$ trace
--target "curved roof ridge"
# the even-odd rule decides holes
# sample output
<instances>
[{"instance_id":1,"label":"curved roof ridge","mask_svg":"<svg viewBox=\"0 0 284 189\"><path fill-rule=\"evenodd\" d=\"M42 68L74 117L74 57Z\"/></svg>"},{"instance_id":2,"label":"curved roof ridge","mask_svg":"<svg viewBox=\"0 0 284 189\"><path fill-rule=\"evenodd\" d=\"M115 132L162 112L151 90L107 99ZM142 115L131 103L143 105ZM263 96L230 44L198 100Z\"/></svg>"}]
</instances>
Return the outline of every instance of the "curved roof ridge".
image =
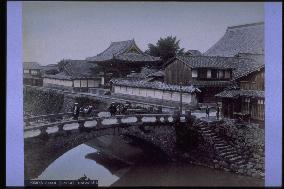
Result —
<instances>
[{"instance_id":1,"label":"curved roof ridge","mask_svg":"<svg viewBox=\"0 0 284 189\"><path fill-rule=\"evenodd\" d=\"M239 25L229 26L228 25L227 30L230 29L239 28L253 26L259 25L263 25L265 23L263 22L254 22L256 23L251 23Z\"/></svg>"}]
</instances>

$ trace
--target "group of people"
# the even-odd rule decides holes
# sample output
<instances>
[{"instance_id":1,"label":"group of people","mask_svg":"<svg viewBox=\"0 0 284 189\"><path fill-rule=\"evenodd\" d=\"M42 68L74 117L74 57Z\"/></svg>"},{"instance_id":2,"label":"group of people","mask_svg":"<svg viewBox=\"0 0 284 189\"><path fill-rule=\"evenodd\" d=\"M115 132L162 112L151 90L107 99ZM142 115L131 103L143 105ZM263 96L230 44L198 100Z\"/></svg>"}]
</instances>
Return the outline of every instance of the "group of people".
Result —
<instances>
[{"instance_id":1,"label":"group of people","mask_svg":"<svg viewBox=\"0 0 284 189\"><path fill-rule=\"evenodd\" d=\"M132 107L131 106L130 102L126 102L125 104L112 102L108 110L111 114L112 116L118 113L121 114L125 114L128 108ZM76 102L75 102L73 107L72 110L73 119L76 120L78 120L80 112L87 115L87 114L89 115L94 109L95 108L91 105L90 105L83 107L79 107L79 104Z\"/></svg>"},{"instance_id":2,"label":"group of people","mask_svg":"<svg viewBox=\"0 0 284 189\"><path fill-rule=\"evenodd\" d=\"M112 102L109 108L108 109L112 116L116 114L116 113L125 114L128 108L132 107L131 106L130 102L126 102L126 104Z\"/></svg>"},{"instance_id":3,"label":"group of people","mask_svg":"<svg viewBox=\"0 0 284 189\"><path fill-rule=\"evenodd\" d=\"M80 112L84 113L82 114L86 114L86 115L91 113L92 111L93 109L94 111L94 107L91 105L80 107L79 108L79 104L76 102L75 102L73 107L72 109L73 119L78 120Z\"/></svg>"}]
</instances>

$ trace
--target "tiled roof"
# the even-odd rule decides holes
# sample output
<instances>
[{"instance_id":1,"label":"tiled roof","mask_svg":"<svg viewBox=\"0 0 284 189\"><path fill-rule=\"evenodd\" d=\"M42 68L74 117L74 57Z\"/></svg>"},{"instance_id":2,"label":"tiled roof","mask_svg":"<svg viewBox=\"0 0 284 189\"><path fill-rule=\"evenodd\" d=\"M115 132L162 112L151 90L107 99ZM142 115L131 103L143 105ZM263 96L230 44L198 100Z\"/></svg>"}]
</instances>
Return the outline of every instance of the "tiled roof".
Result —
<instances>
[{"instance_id":1,"label":"tiled roof","mask_svg":"<svg viewBox=\"0 0 284 189\"><path fill-rule=\"evenodd\" d=\"M224 91L223 91L215 95L216 97L227 98L232 98L241 96L244 97L250 97L265 98L265 96L264 91L254 90L226 90Z\"/></svg>"},{"instance_id":2,"label":"tiled roof","mask_svg":"<svg viewBox=\"0 0 284 189\"><path fill-rule=\"evenodd\" d=\"M143 80L134 80L118 79L114 79L110 81L114 84L112 85L126 86L140 88L159 89L159 90L172 91L180 92L180 86L178 85L171 85L161 82L156 81L152 82L148 82ZM191 93L195 92L199 92L201 91L197 88L191 85L192 86L182 86L182 92L186 92Z\"/></svg>"},{"instance_id":3,"label":"tiled roof","mask_svg":"<svg viewBox=\"0 0 284 189\"><path fill-rule=\"evenodd\" d=\"M251 73L259 70L263 68L264 68L264 64L260 62L257 62L253 60L249 59L240 59L240 60L236 66L236 67L233 71L233 79L235 80L247 75Z\"/></svg>"},{"instance_id":4,"label":"tiled roof","mask_svg":"<svg viewBox=\"0 0 284 189\"><path fill-rule=\"evenodd\" d=\"M189 84L191 84L197 87L227 87L232 85L232 82L230 81L205 81L200 80L196 81L193 81Z\"/></svg>"},{"instance_id":5,"label":"tiled roof","mask_svg":"<svg viewBox=\"0 0 284 189\"><path fill-rule=\"evenodd\" d=\"M128 40L126 41L112 42L108 48L101 53L96 56L86 58L87 61L100 62L106 61L108 60L117 59L125 61L160 61L160 58L156 57L153 57L142 52L136 45L134 40ZM136 53L127 53L127 52L129 49L134 46L138 50L140 54Z\"/></svg>"},{"instance_id":6,"label":"tiled roof","mask_svg":"<svg viewBox=\"0 0 284 189\"><path fill-rule=\"evenodd\" d=\"M148 75L147 77L164 77L165 76L165 72L162 70L158 70L160 71L157 71Z\"/></svg>"},{"instance_id":7,"label":"tiled roof","mask_svg":"<svg viewBox=\"0 0 284 189\"><path fill-rule=\"evenodd\" d=\"M72 77L68 75L68 74L64 72L60 72L60 73L54 75L52 74L44 74L43 77L44 78L61 79L62 80L72 80Z\"/></svg>"},{"instance_id":8,"label":"tiled roof","mask_svg":"<svg viewBox=\"0 0 284 189\"><path fill-rule=\"evenodd\" d=\"M80 78L95 78L95 74L91 71L96 68L96 64L92 64L85 60L64 60L64 62L61 62L62 66L61 70L63 70L59 73L54 75L44 75L44 77L54 78L63 79L71 79Z\"/></svg>"},{"instance_id":9,"label":"tiled roof","mask_svg":"<svg viewBox=\"0 0 284 189\"><path fill-rule=\"evenodd\" d=\"M264 67L264 55L262 54L257 54L242 53L237 55L239 56L229 57L207 56L191 56L179 55L173 58L167 62L164 66L165 66L171 63L176 59L180 60L188 65L192 68L205 68L226 69L232 69L233 71L233 80L237 79L251 73L260 69Z\"/></svg>"},{"instance_id":10,"label":"tiled roof","mask_svg":"<svg viewBox=\"0 0 284 189\"><path fill-rule=\"evenodd\" d=\"M131 53L123 53L125 54L120 54L116 56L114 56L114 58L120 60L124 61L128 61L132 62L131 61L135 62L138 61L136 62L142 61L140 62L147 61L147 62L154 61L160 61L160 58L158 57L154 57L144 53L143 54Z\"/></svg>"},{"instance_id":11,"label":"tiled roof","mask_svg":"<svg viewBox=\"0 0 284 189\"><path fill-rule=\"evenodd\" d=\"M168 61L164 66L165 66L169 64L174 60L177 59L183 62L188 65L192 68L213 68L230 69L234 68L234 65L238 58L232 57L219 57L201 56L193 56L181 55L177 55L177 56Z\"/></svg>"},{"instance_id":12,"label":"tiled roof","mask_svg":"<svg viewBox=\"0 0 284 189\"><path fill-rule=\"evenodd\" d=\"M264 53L264 24L265 23L261 22L260 23L256 23L236 26L228 27L223 37L208 50L204 53L204 55L209 56L221 56L230 57L234 56L239 53L243 53L262 54Z\"/></svg>"},{"instance_id":13,"label":"tiled roof","mask_svg":"<svg viewBox=\"0 0 284 189\"><path fill-rule=\"evenodd\" d=\"M35 62L24 62L23 66L25 70L26 69L41 69L41 65L39 63Z\"/></svg>"},{"instance_id":14,"label":"tiled roof","mask_svg":"<svg viewBox=\"0 0 284 189\"><path fill-rule=\"evenodd\" d=\"M203 54L199 51L197 50L189 50L185 52L187 53L185 54L191 54L193 56L199 56Z\"/></svg>"},{"instance_id":15,"label":"tiled roof","mask_svg":"<svg viewBox=\"0 0 284 189\"><path fill-rule=\"evenodd\" d=\"M157 71L157 69L153 69L145 67L144 66L141 70L141 72L137 73L131 73L126 76L129 78L137 78L144 79L149 75Z\"/></svg>"}]
</instances>

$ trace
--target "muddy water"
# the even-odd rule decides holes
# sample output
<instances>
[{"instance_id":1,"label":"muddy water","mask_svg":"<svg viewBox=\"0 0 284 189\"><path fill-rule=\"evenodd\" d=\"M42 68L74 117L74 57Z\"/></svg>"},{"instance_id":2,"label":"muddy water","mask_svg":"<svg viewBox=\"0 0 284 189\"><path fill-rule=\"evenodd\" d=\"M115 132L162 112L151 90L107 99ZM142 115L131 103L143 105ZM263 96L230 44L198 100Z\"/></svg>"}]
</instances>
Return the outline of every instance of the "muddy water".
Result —
<instances>
[{"instance_id":1,"label":"muddy water","mask_svg":"<svg viewBox=\"0 0 284 189\"><path fill-rule=\"evenodd\" d=\"M70 150L54 161L35 179L63 179L61 180L77 179L83 176L84 174L91 179L97 179L100 186L264 186L264 181L245 176L241 176L231 173L198 166L181 163L174 163L161 161L153 154L145 154L140 148L117 137L105 137L78 146Z\"/></svg>"}]
</instances>

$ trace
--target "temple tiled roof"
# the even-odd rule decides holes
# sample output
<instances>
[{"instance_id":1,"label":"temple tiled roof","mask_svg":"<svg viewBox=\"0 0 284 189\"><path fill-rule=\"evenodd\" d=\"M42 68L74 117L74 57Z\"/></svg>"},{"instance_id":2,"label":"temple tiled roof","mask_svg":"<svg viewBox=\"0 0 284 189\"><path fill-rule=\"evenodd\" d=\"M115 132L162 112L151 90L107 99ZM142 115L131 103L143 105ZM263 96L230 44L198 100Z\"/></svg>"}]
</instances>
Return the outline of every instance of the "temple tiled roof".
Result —
<instances>
[{"instance_id":1,"label":"temple tiled roof","mask_svg":"<svg viewBox=\"0 0 284 189\"><path fill-rule=\"evenodd\" d=\"M96 62L101 62L109 60L116 59L124 61L136 62L137 61L160 61L160 58L158 57L153 57L147 54L142 52L136 45L134 40L128 40L126 41L112 42L108 48L101 53L96 56L86 58L87 61ZM133 47L139 52L137 53L127 52Z\"/></svg>"},{"instance_id":2,"label":"temple tiled roof","mask_svg":"<svg viewBox=\"0 0 284 189\"><path fill-rule=\"evenodd\" d=\"M178 85L173 85L167 84L163 82L156 81L152 82L148 82L144 80L134 80L118 79L114 79L110 81L115 85L124 86L140 88L159 89L159 90L172 91L180 92L180 86ZM197 88L191 85L192 86L182 86L182 92L186 92L191 93L195 92L199 92L201 91Z\"/></svg>"},{"instance_id":3,"label":"temple tiled roof","mask_svg":"<svg viewBox=\"0 0 284 189\"><path fill-rule=\"evenodd\" d=\"M23 68L26 69L42 69L41 65L39 63L35 62L23 62Z\"/></svg>"},{"instance_id":4,"label":"temple tiled roof","mask_svg":"<svg viewBox=\"0 0 284 189\"><path fill-rule=\"evenodd\" d=\"M45 74L44 77L61 79L65 79L86 78L96 78L96 77L93 72L93 68L94 70L97 66L94 64L87 63L89 62L85 60L65 60L62 62L58 64L61 64L61 72L57 74L53 75L49 75Z\"/></svg>"},{"instance_id":5,"label":"temple tiled roof","mask_svg":"<svg viewBox=\"0 0 284 189\"><path fill-rule=\"evenodd\" d=\"M225 98L236 98L240 96L245 97L250 97L265 98L265 96L264 91L254 90L226 90L224 91L223 91L215 95L216 97Z\"/></svg>"},{"instance_id":6,"label":"temple tiled roof","mask_svg":"<svg viewBox=\"0 0 284 189\"><path fill-rule=\"evenodd\" d=\"M261 22L260 23L256 23L236 26L228 27L223 37L203 54L203 55L210 56L221 56L230 57L234 56L239 53L243 53L262 54L264 53L264 24L265 23Z\"/></svg>"},{"instance_id":7,"label":"temple tiled roof","mask_svg":"<svg viewBox=\"0 0 284 189\"><path fill-rule=\"evenodd\" d=\"M153 69L145 67L141 69L141 72L137 73L131 73L127 75L127 78L136 78L145 79L149 75L153 73L157 72L157 69Z\"/></svg>"}]
</instances>

